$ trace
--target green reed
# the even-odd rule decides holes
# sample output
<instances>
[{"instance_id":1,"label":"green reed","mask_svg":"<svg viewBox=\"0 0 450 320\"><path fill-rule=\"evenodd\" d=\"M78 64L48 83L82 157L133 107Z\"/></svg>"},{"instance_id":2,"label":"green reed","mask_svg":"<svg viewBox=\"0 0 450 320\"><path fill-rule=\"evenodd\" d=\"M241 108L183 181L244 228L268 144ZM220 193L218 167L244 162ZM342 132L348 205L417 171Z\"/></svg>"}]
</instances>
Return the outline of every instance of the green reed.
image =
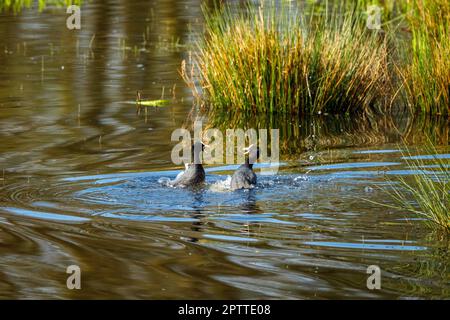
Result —
<instances>
[{"instance_id":1,"label":"green reed","mask_svg":"<svg viewBox=\"0 0 450 320\"><path fill-rule=\"evenodd\" d=\"M413 213L417 214L425 218L427 223L433 227L439 226L450 231L450 172L448 167L448 162L438 156L438 151L434 145L429 142L426 151L432 157L426 161L422 158L412 156L410 150L403 153L408 169L414 172L411 179L401 176L397 177L398 184L393 183L386 190L396 203L393 207Z\"/></svg>"},{"instance_id":2,"label":"green reed","mask_svg":"<svg viewBox=\"0 0 450 320\"><path fill-rule=\"evenodd\" d=\"M405 81L406 95L409 106L413 111L417 112L449 115L450 106L450 2L446 0L416 0L410 2L407 17L412 35L411 46L411 60L409 64L401 70L401 74Z\"/></svg>"}]
</instances>

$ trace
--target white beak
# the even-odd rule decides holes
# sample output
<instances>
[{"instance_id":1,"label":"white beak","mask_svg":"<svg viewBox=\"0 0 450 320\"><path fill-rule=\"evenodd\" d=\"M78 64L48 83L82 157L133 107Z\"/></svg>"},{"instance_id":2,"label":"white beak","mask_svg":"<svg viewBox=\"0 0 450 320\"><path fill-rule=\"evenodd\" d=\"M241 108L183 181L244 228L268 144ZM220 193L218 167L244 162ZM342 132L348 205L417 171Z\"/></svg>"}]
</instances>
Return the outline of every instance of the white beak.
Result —
<instances>
[{"instance_id":1,"label":"white beak","mask_svg":"<svg viewBox=\"0 0 450 320\"><path fill-rule=\"evenodd\" d=\"M251 146L250 144L250 146L243 149L244 150L244 154L249 154L251 149L253 149L254 145L253 143Z\"/></svg>"}]
</instances>

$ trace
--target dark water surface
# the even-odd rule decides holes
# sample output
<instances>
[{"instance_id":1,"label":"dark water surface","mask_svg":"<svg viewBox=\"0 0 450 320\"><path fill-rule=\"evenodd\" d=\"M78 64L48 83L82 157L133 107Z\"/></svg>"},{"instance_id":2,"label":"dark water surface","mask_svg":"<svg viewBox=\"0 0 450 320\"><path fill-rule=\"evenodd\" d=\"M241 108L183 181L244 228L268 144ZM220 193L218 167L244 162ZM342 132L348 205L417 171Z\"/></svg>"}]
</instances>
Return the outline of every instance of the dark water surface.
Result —
<instances>
[{"instance_id":1,"label":"dark water surface","mask_svg":"<svg viewBox=\"0 0 450 320\"><path fill-rule=\"evenodd\" d=\"M200 1L109 1L110 5L93 1L82 6L82 30L70 31L65 28L65 9L49 7L40 14L34 9L0 15L0 298L374 298L450 298L449 243L445 237L426 228L417 216L374 204L366 200L385 203L391 201L378 187L391 183L386 178L413 174L406 167L398 142L400 136L408 136L411 143L420 144L423 127L412 129L409 120L399 120L399 126L379 124L370 128L360 124L355 129L346 121L304 123L284 135L303 136L301 156L284 155L278 176L260 176L257 188L249 191L229 192L229 175L235 167L209 167L205 189L195 191L168 187L166 181L175 177L179 170L170 160L172 131L184 124L192 105L189 92L178 75L181 60L190 58L194 32L202 29ZM169 106L138 112L132 103L137 89L150 99L170 98ZM66 289L66 267L79 264L82 272L82 290ZM368 265L378 265L382 271L382 290L367 290ZM448 119L426 127L448 145ZM447 146L438 149L447 160L450 154Z\"/></svg>"}]
</instances>

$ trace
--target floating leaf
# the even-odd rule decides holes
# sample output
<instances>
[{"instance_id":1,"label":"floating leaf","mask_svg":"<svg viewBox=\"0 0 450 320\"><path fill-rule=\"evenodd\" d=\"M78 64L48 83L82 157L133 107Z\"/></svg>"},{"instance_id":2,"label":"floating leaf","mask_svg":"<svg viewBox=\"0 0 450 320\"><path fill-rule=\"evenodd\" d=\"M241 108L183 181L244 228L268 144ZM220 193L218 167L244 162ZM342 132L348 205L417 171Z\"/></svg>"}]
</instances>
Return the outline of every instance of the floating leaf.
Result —
<instances>
[{"instance_id":1,"label":"floating leaf","mask_svg":"<svg viewBox=\"0 0 450 320\"><path fill-rule=\"evenodd\" d=\"M169 100L141 100L135 102L138 106L149 107L161 107L166 106L169 102Z\"/></svg>"},{"instance_id":2,"label":"floating leaf","mask_svg":"<svg viewBox=\"0 0 450 320\"><path fill-rule=\"evenodd\" d=\"M164 107L168 105L169 104L169 100L141 100L139 101L128 101L125 103L133 104L142 107Z\"/></svg>"}]
</instances>

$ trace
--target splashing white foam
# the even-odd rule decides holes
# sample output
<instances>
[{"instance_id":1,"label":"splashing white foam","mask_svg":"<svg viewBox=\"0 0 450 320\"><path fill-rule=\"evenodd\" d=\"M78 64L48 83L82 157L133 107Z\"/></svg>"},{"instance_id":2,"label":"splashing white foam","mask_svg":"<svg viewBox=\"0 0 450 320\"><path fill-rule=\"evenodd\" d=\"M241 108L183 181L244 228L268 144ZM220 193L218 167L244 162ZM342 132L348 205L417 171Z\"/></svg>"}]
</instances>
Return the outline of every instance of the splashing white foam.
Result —
<instances>
[{"instance_id":1,"label":"splashing white foam","mask_svg":"<svg viewBox=\"0 0 450 320\"><path fill-rule=\"evenodd\" d=\"M169 187L173 187L173 183L185 173L189 166L189 164L185 164L185 170L178 173L174 180L169 179L171 178L163 177L158 179L158 183L159 183L164 186Z\"/></svg>"},{"instance_id":2,"label":"splashing white foam","mask_svg":"<svg viewBox=\"0 0 450 320\"><path fill-rule=\"evenodd\" d=\"M209 190L215 192L226 192L231 191L231 177L229 174L226 179L218 181L210 185Z\"/></svg>"},{"instance_id":3,"label":"splashing white foam","mask_svg":"<svg viewBox=\"0 0 450 320\"><path fill-rule=\"evenodd\" d=\"M303 174L305 175L302 175L295 177L293 181L296 182L305 181L309 181L310 177L309 179L309 175L308 177L307 174Z\"/></svg>"},{"instance_id":4,"label":"splashing white foam","mask_svg":"<svg viewBox=\"0 0 450 320\"><path fill-rule=\"evenodd\" d=\"M182 176L185 172L186 171L180 171L182 172L178 173L176 177L172 182L176 181L176 180Z\"/></svg>"},{"instance_id":5,"label":"splashing white foam","mask_svg":"<svg viewBox=\"0 0 450 320\"><path fill-rule=\"evenodd\" d=\"M173 182L170 178L166 177L162 177L158 179L158 183L159 183L163 186L168 187L172 187L172 184Z\"/></svg>"}]
</instances>

